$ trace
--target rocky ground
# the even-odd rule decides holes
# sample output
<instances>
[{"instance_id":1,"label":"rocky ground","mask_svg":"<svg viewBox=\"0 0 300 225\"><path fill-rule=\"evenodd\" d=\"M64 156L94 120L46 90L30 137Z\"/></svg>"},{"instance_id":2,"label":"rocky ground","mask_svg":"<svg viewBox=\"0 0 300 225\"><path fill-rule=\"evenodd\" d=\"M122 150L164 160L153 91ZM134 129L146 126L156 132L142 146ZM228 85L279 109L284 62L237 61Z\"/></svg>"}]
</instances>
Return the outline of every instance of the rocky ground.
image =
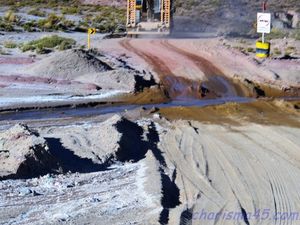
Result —
<instances>
[{"instance_id":1,"label":"rocky ground","mask_svg":"<svg viewBox=\"0 0 300 225\"><path fill-rule=\"evenodd\" d=\"M256 12L261 10L261 2L240 0L210 1L206 0L172 1L172 38L103 39L120 36L125 27L126 0L43 1L0 1L0 225L17 224L176 224L180 225L201 224L255 224L298 225L300 220L299 192L300 170L300 110L300 77L299 0L276 0L267 2L272 15L272 33L266 36L271 43L271 56L267 59L256 59L255 54L255 38L259 38L255 31ZM90 27L97 27L97 34L91 36L91 49L87 50L86 30ZM62 43L56 44L61 38L54 35L45 42L42 38L57 34L64 38ZM100 32L118 32L107 36ZM201 39L186 39L200 35ZM29 42L37 40L35 47Z\"/></svg>"},{"instance_id":2,"label":"rocky ground","mask_svg":"<svg viewBox=\"0 0 300 225\"><path fill-rule=\"evenodd\" d=\"M6 149L1 151L0 163L2 172L0 186L1 206L0 221L4 224L83 224L103 224L107 223L122 224L234 224L262 224L266 217L271 224L276 224L275 216L288 215L299 211L297 197L299 169L298 155L299 145L298 137L300 130L299 112L294 105L284 106L278 103L270 104L270 110L263 101L258 105L249 107L259 109L248 113L247 107L230 111L226 114L222 111L231 108L224 106L217 107L195 108L195 118L186 114L186 120L177 120L185 115L182 110L192 111L182 108L167 109L160 112L166 119L152 113L144 119L130 120L120 116L112 116L102 122L91 123L92 119L87 119L85 124L29 128L23 125L17 125L6 131L0 132L1 148ZM203 210L209 213L234 213L234 216L218 219L200 215ZM277 221L287 221L291 224L298 224L298 219L281 217ZM279 123L267 120L281 111ZM268 210L268 215L253 215L257 210ZM17 178L31 178L23 180Z\"/></svg>"},{"instance_id":3,"label":"rocky ground","mask_svg":"<svg viewBox=\"0 0 300 225\"><path fill-rule=\"evenodd\" d=\"M295 224L299 224L300 216L298 185L299 174L299 107L299 60L296 53L293 59L273 58L262 61L255 59L254 53L247 53L233 46L238 45L245 49L252 44L225 39L112 39L96 42L96 49L91 50L73 49L35 57L20 53L1 57L0 96L0 224L7 224ZM294 42L295 52L299 52L298 42Z\"/></svg>"}]
</instances>

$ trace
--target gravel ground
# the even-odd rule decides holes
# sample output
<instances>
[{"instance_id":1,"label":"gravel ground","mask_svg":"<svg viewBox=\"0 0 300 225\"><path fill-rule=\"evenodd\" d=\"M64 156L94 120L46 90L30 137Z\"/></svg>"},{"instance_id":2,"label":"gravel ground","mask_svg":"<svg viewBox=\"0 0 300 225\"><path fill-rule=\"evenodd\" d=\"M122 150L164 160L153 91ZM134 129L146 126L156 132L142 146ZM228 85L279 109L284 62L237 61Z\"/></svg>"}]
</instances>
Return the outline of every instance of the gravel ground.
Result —
<instances>
[{"instance_id":1,"label":"gravel ground","mask_svg":"<svg viewBox=\"0 0 300 225\"><path fill-rule=\"evenodd\" d=\"M283 218L281 214L292 215L299 212L299 146L299 104L290 104L280 101L268 104L262 100L262 107L258 101L244 106L238 103L207 107L202 110L180 106L161 109L137 109L120 113L127 116L112 115L88 117L72 115L62 120L59 116L42 119L35 118L35 111L27 112L32 116L27 129L20 125L12 126L20 121L3 121L0 135L0 168L2 176L0 183L0 224L231 224L299 224L297 218ZM79 90L91 82L97 86L104 87L110 83L101 79L114 79L114 92L118 86L137 89L136 85L126 85L128 74L142 76L141 87L150 86L159 82L166 87L165 91L177 100L178 96L187 101L209 97L207 89L217 97L229 95L236 98L240 93L232 80L238 76L254 88L259 88L250 82L281 87L299 86L291 74L284 75L276 70L281 79L277 79L271 68L274 61L260 63L237 51L225 47L220 40L123 40L107 40L97 43L103 54L94 54L92 59L107 63L113 70L95 72L93 65L80 61L84 70L78 73L71 68L68 74L58 74L65 63L53 65L50 57L35 61L35 65L53 66L52 71L41 76L36 74L0 76L2 97L17 96L27 92L27 97L37 97L44 85L52 88L46 96L50 96L59 89L63 96L76 97L72 91ZM25 180L20 170L25 164L35 168L42 167L45 171L39 174L27 168ZM298 70L298 61L279 61L288 66L286 73ZM30 84L38 86L34 91L26 92L24 87ZM253 214L258 211L268 213L266 222L261 215ZM224 217L200 216L203 211L211 215L220 214ZM19 83L19 92L7 91ZM56 114L63 113L68 115L68 111L52 109ZM3 66L12 66L18 63L7 63L5 58ZM45 165L50 156L54 164ZM91 93L98 94L101 90L93 89ZM280 94L287 94L280 88ZM28 64L24 63L23 68L28 68ZM112 71L122 71L114 75ZM87 75L82 74L86 69Z\"/></svg>"}]
</instances>

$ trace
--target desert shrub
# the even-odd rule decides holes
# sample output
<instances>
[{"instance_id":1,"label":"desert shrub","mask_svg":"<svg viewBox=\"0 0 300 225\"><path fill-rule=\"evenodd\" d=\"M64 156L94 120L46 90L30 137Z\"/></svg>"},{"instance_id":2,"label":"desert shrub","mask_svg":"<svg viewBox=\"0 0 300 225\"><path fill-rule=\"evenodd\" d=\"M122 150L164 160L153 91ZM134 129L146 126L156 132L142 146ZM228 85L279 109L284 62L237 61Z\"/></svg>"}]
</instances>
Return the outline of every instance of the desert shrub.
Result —
<instances>
[{"instance_id":1,"label":"desert shrub","mask_svg":"<svg viewBox=\"0 0 300 225\"><path fill-rule=\"evenodd\" d=\"M62 19L62 17L55 15L57 14L52 13L51 14L50 13L46 19L42 19L38 21L38 27L44 30L56 30L58 25Z\"/></svg>"},{"instance_id":2,"label":"desert shrub","mask_svg":"<svg viewBox=\"0 0 300 225\"><path fill-rule=\"evenodd\" d=\"M72 5L77 5L81 2L78 0L24 0L20 1L12 0L0 0L0 5L11 6L21 7L30 6L34 6L41 5L51 7L57 7L63 5L67 5L65 6Z\"/></svg>"},{"instance_id":3,"label":"desert shrub","mask_svg":"<svg viewBox=\"0 0 300 225\"><path fill-rule=\"evenodd\" d=\"M277 48L274 48L273 53L275 55L281 55L282 53L279 48L275 47Z\"/></svg>"},{"instance_id":4,"label":"desert shrub","mask_svg":"<svg viewBox=\"0 0 300 225\"><path fill-rule=\"evenodd\" d=\"M62 31L74 29L75 25L74 22L69 20L65 19L65 17L56 15L57 14L49 14L47 18L38 20L39 21L29 21L21 25L25 31L26 31L30 32L39 30L46 31L55 31L60 30Z\"/></svg>"},{"instance_id":5,"label":"desert shrub","mask_svg":"<svg viewBox=\"0 0 300 225\"><path fill-rule=\"evenodd\" d=\"M50 13L46 19L42 19L38 21L37 26L41 29L46 31L61 30L68 30L73 28L74 27L74 23L71 21L65 19L65 17L56 15L57 14L52 13L51 15Z\"/></svg>"},{"instance_id":6,"label":"desert shrub","mask_svg":"<svg viewBox=\"0 0 300 225\"><path fill-rule=\"evenodd\" d=\"M4 20L7 22L12 23L18 22L19 18L17 15L15 15L14 11L10 10L6 12L4 16Z\"/></svg>"},{"instance_id":7,"label":"desert shrub","mask_svg":"<svg viewBox=\"0 0 300 225\"><path fill-rule=\"evenodd\" d=\"M36 49L36 53L39 54L47 54L51 52L52 52L52 50L47 48L37 47Z\"/></svg>"},{"instance_id":8,"label":"desert shrub","mask_svg":"<svg viewBox=\"0 0 300 225\"><path fill-rule=\"evenodd\" d=\"M251 53L255 52L255 49L251 47L249 47L245 50L247 50L247 52Z\"/></svg>"},{"instance_id":9,"label":"desert shrub","mask_svg":"<svg viewBox=\"0 0 300 225\"><path fill-rule=\"evenodd\" d=\"M26 31L55 31L59 30L64 31L72 30L83 31L85 32L88 27L96 27L101 33L124 31L126 30L126 11L124 8L108 6L94 5L82 5L79 0L24 0L20 1L10 0L0 0L0 5L5 5L15 8L14 10L9 10L6 16L6 22L13 21L8 23L13 26L17 25L22 27ZM14 11L26 6L26 7L31 6L32 8L28 12L28 14L37 16L44 17L37 21L22 21L15 15ZM63 16L65 14L76 14L84 12L85 18L83 22L75 22L68 20ZM52 8L56 10L61 9L62 15L57 15L51 12L49 15L44 11L39 10L42 8ZM5 24L0 24L0 30L13 30L12 27Z\"/></svg>"},{"instance_id":10,"label":"desert shrub","mask_svg":"<svg viewBox=\"0 0 300 225\"><path fill-rule=\"evenodd\" d=\"M4 31L9 32L14 31L14 26L19 24L21 18L19 16L15 15L14 11L10 10L8 11L7 11L3 17L0 17L0 31Z\"/></svg>"},{"instance_id":11,"label":"desert shrub","mask_svg":"<svg viewBox=\"0 0 300 225\"><path fill-rule=\"evenodd\" d=\"M17 44L11 41L7 41L5 42L4 43L4 47L7 48L12 48L12 49L17 47Z\"/></svg>"},{"instance_id":12,"label":"desert shrub","mask_svg":"<svg viewBox=\"0 0 300 225\"><path fill-rule=\"evenodd\" d=\"M126 15L125 10L113 7L105 6L101 6L103 7L99 7L99 11L97 15L92 18L92 26L97 28L100 32L104 33L111 32L116 32L121 29L125 28L126 19Z\"/></svg>"},{"instance_id":13,"label":"desert shrub","mask_svg":"<svg viewBox=\"0 0 300 225\"><path fill-rule=\"evenodd\" d=\"M33 9L32 9L29 11L28 12L29 15L32 15L41 17L45 17L46 16L46 12L45 11L41 11L40 9L35 8Z\"/></svg>"},{"instance_id":14,"label":"desert shrub","mask_svg":"<svg viewBox=\"0 0 300 225\"><path fill-rule=\"evenodd\" d=\"M0 19L0 31L4 31L9 32L14 31L14 29L13 24L6 21L4 21L4 20L1 16Z\"/></svg>"},{"instance_id":15,"label":"desert shrub","mask_svg":"<svg viewBox=\"0 0 300 225\"><path fill-rule=\"evenodd\" d=\"M24 52L28 51L32 51L36 49L35 46L28 44L24 44L23 46L22 44L21 50Z\"/></svg>"},{"instance_id":16,"label":"desert shrub","mask_svg":"<svg viewBox=\"0 0 300 225\"><path fill-rule=\"evenodd\" d=\"M80 9L79 7L75 7L71 6L73 7L62 7L61 9L61 13L64 14L78 14L80 13Z\"/></svg>"},{"instance_id":17,"label":"desert shrub","mask_svg":"<svg viewBox=\"0 0 300 225\"><path fill-rule=\"evenodd\" d=\"M62 50L66 50L72 48L72 45L75 44L67 40L63 40L65 41L62 41L58 47L58 49L62 51Z\"/></svg>"},{"instance_id":18,"label":"desert shrub","mask_svg":"<svg viewBox=\"0 0 300 225\"><path fill-rule=\"evenodd\" d=\"M288 33L285 31L280 29L274 28L271 31L271 33L267 35L267 38L270 39L281 39L288 36Z\"/></svg>"},{"instance_id":19,"label":"desert shrub","mask_svg":"<svg viewBox=\"0 0 300 225\"><path fill-rule=\"evenodd\" d=\"M45 49L50 49L57 48L61 50L69 49L73 47L72 46L76 44L76 41L72 39L68 38L61 37L57 35L53 35L53 36L46 37L36 40L32 41L21 46L21 49L23 52L37 50L37 52L45 51Z\"/></svg>"},{"instance_id":20,"label":"desert shrub","mask_svg":"<svg viewBox=\"0 0 300 225\"><path fill-rule=\"evenodd\" d=\"M25 31L30 32L32 32L36 31L37 24L33 21L29 21L23 24L22 25L22 26L24 30Z\"/></svg>"},{"instance_id":21,"label":"desert shrub","mask_svg":"<svg viewBox=\"0 0 300 225\"><path fill-rule=\"evenodd\" d=\"M65 30L69 30L74 28L75 26L74 22L70 20L64 19L61 21L61 24L60 29Z\"/></svg>"}]
</instances>

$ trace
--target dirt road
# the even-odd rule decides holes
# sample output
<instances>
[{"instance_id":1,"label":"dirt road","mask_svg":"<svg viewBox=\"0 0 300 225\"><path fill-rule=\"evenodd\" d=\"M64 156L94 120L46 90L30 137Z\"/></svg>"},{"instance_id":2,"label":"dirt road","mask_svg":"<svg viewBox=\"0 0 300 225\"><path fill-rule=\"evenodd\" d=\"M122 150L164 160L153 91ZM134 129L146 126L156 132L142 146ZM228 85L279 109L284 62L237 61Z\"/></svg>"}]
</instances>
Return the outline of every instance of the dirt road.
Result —
<instances>
[{"instance_id":1,"label":"dirt road","mask_svg":"<svg viewBox=\"0 0 300 225\"><path fill-rule=\"evenodd\" d=\"M230 73L206 54L190 47L186 49L183 45L184 41L168 40L122 40L111 40L115 44L103 47L107 61L118 61L118 65L139 74L144 78L147 74L156 81L154 86L142 86L148 80L138 80L142 88L130 98L142 95L143 103L132 104L129 100L116 104L78 108L57 108L27 111L10 111L0 115L0 164L4 175L0 183L0 223L31 224L174 224L182 225L199 224L243 224L298 225L300 220L300 194L299 190L300 170L299 139L300 131L299 102L248 98L242 98L238 96L248 96L251 88L257 88L249 79L246 87L234 81ZM44 168L43 174L39 169L33 175L29 169L22 171L22 165L29 165L33 168ZM116 82L123 85L128 77L121 71ZM165 98L157 103L152 101L156 95L165 95L165 91L169 98ZM51 158L53 162L50 166L44 164L47 158ZM11 126L21 122L27 123L28 127L23 125ZM90 81L91 77L88 72L84 79ZM223 104L226 98L232 103ZM7 171L8 162L12 167ZM101 73L98 77L103 78Z\"/></svg>"},{"instance_id":2,"label":"dirt road","mask_svg":"<svg viewBox=\"0 0 300 225\"><path fill-rule=\"evenodd\" d=\"M297 62L276 62L282 70L275 68L272 63L264 62L262 67L261 63L246 55L228 48L227 49L222 40L214 39L201 40L196 39L124 39L116 43L116 41L109 43L108 41L108 46L114 44L116 51L121 51L133 58L132 62L151 65L152 69L157 73L165 87L173 98L180 98L184 97L193 98L232 96L264 97L299 96L299 76L294 72L299 70ZM111 51L110 47L105 47L107 52ZM291 77L286 75L291 73ZM209 94L206 93L208 88ZM141 59L145 60L141 63Z\"/></svg>"},{"instance_id":3,"label":"dirt road","mask_svg":"<svg viewBox=\"0 0 300 225\"><path fill-rule=\"evenodd\" d=\"M214 97L243 96L244 94L241 89L223 74L221 70L220 70L209 61L201 57L185 51L171 44L166 40L151 40L147 46L144 41L136 40L132 40L126 39L121 42L121 46L127 50L134 53L143 59L152 66L154 70L158 75L162 83L166 88L172 99L181 98L195 98Z\"/></svg>"},{"instance_id":4,"label":"dirt road","mask_svg":"<svg viewBox=\"0 0 300 225\"><path fill-rule=\"evenodd\" d=\"M299 212L299 182L300 177L299 162L299 148L300 144L297 138L300 129L293 129L285 127L267 126L252 124L240 127L232 126L207 125L196 122L181 121L170 125L175 129L161 136L161 149L165 154L169 163L168 167L176 170L176 178L175 182L180 190L180 200L181 204L170 211L169 224L176 224L178 220L182 224L298 224L299 220L289 217L295 213ZM220 218L216 217L219 212ZM277 214L278 220L274 219ZM259 211L258 216L254 214Z\"/></svg>"},{"instance_id":5,"label":"dirt road","mask_svg":"<svg viewBox=\"0 0 300 225\"><path fill-rule=\"evenodd\" d=\"M284 115L278 117L280 109L270 105L270 112L279 112L272 115L268 114L266 108L253 105L244 112L235 105L236 112L230 111L230 107L217 110L215 115L213 108L201 111L181 107L162 110L167 117L171 114L177 119L191 116L195 121L178 120L170 123L166 122L163 126L166 130L160 133L159 140L159 146L164 155L166 162L166 172L173 180L179 190L179 194L173 196L178 203L165 208L165 213L161 214L169 224L297 224L300 218L298 201L299 195L298 191L299 169L299 150L300 143L296 137L299 135L299 120L295 116L291 123L289 118ZM199 95L201 88L193 88L205 86L216 97L245 95L246 93L209 60L175 45L167 40L153 40L149 42L141 40L123 40L121 44L123 48L139 56L152 66L164 85L174 98L187 97L201 98L209 96ZM250 123L241 122L246 118L252 118ZM198 117L205 121L197 122ZM298 213L299 217L291 218ZM266 121L266 125L262 125L262 121ZM280 124L276 122L281 119Z\"/></svg>"}]
</instances>

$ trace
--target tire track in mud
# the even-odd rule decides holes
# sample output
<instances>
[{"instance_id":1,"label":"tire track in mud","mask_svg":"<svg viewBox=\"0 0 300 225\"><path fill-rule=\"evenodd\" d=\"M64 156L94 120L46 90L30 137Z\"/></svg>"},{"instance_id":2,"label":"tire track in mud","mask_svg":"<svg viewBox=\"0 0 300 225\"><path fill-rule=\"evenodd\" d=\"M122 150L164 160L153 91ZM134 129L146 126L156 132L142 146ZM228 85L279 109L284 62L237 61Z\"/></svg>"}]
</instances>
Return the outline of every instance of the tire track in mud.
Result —
<instances>
[{"instance_id":1,"label":"tire track in mud","mask_svg":"<svg viewBox=\"0 0 300 225\"><path fill-rule=\"evenodd\" d=\"M168 96L172 99L193 99L212 98L216 98L225 95L229 87L233 86L226 81L226 79L217 74L223 74L218 70L210 63L201 63L201 67L198 65L199 72L203 72L209 74L208 81L193 80L182 77L175 74L169 66L165 64L163 60L158 56L150 53L139 48L133 46L130 42L130 40L124 40L120 42L120 43L123 48L137 55L143 59L147 62L152 66L154 71L159 75L161 82L163 86L166 90ZM162 42L152 41L150 43L153 45L158 45L164 49L175 54L182 56L195 64L199 61L199 57L197 60L194 58L188 56L187 53L173 48L168 44ZM236 96L235 90L233 92L232 96ZM182 62L178 62L179 65Z\"/></svg>"},{"instance_id":2,"label":"tire track in mud","mask_svg":"<svg viewBox=\"0 0 300 225\"><path fill-rule=\"evenodd\" d=\"M136 48L131 45L130 40L124 40L119 44L125 49L137 55L143 59L151 65L156 73L160 76L161 82L165 90L167 96L172 99L176 98L178 96L175 92L176 88L176 83L180 80L178 78L177 80L171 70L163 63L161 61L158 57L148 54ZM174 90L171 86L171 82L175 83L173 86L175 87ZM170 76L174 77L174 78L167 78ZM181 83L183 83L183 79L182 78Z\"/></svg>"},{"instance_id":3,"label":"tire track in mud","mask_svg":"<svg viewBox=\"0 0 300 225\"><path fill-rule=\"evenodd\" d=\"M209 89L213 90L222 96L243 96L246 94L242 90L240 86L234 83L228 78L227 78L223 72L219 69L211 62L200 56L184 50L175 46L171 44L167 40L163 40L162 42L161 40L161 45L173 52L184 56L190 60L194 62L194 63L199 69L201 71L206 75L207 80L205 84Z\"/></svg>"}]
</instances>

